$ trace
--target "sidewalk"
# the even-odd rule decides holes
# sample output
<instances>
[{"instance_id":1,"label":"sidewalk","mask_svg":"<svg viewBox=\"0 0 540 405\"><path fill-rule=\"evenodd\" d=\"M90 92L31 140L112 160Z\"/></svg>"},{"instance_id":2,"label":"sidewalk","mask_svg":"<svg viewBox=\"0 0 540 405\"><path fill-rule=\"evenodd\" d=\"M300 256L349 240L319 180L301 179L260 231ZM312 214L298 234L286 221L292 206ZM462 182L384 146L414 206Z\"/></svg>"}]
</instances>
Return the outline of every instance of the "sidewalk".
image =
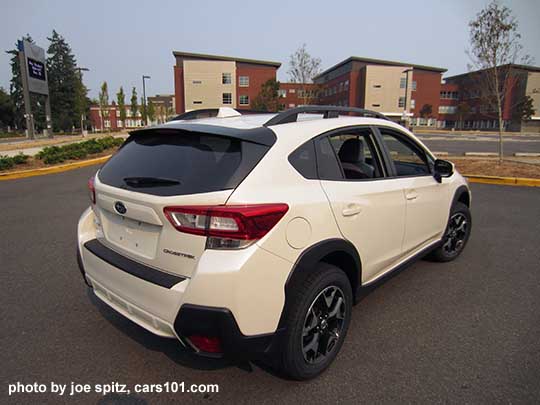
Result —
<instances>
[{"instance_id":1,"label":"sidewalk","mask_svg":"<svg viewBox=\"0 0 540 405\"><path fill-rule=\"evenodd\" d=\"M64 145L75 143L95 138L111 136L118 138L125 138L129 135L126 133L117 133L99 133L89 134L84 137L82 135L66 136L57 136L51 139L47 138L32 140L26 139L18 141L7 142L0 144L0 155L12 157L20 153L31 156L34 156L47 146Z\"/></svg>"}]
</instances>

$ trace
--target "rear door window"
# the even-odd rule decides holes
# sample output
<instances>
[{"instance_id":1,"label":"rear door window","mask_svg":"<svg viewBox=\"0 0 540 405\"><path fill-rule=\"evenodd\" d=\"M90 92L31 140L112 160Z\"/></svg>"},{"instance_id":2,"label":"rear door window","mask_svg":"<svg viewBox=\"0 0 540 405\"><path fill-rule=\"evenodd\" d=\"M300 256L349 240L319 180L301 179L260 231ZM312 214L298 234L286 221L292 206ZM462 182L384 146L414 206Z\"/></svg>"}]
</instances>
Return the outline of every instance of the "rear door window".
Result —
<instances>
[{"instance_id":1,"label":"rear door window","mask_svg":"<svg viewBox=\"0 0 540 405\"><path fill-rule=\"evenodd\" d=\"M183 131L179 130L174 132L161 132L132 135L120 149L103 167L99 173L100 181L111 186L149 194L164 196L194 194L235 188L256 165L270 147L229 137Z\"/></svg>"}]
</instances>

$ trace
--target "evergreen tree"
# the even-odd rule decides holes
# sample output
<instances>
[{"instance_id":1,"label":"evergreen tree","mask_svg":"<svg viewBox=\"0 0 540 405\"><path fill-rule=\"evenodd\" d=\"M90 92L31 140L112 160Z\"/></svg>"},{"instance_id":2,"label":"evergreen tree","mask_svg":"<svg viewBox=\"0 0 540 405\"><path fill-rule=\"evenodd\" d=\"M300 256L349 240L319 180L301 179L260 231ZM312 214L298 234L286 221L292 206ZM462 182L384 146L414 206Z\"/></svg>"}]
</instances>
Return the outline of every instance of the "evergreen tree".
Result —
<instances>
[{"instance_id":1,"label":"evergreen tree","mask_svg":"<svg viewBox=\"0 0 540 405\"><path fill-rule=\"evenodd\" d=\"M143 97L141 97L141 117L143 125L147 125L147 107L145 101Z\"/></svg>"},{"instance_id":2,"label":"evergreen tree","mask_svg":"<svg viewBox=\"0 0 540 405\"><path fill-rule=\"evenodd\" d=\"M109 108L108 110L109 105L108 86L106 81L104 81L101 87L99 95L99 102L101 121L101 130L103 131L105 128L105 121L108 117Z\"/></svg>"},{"instance_id":3,"label":"evergreen tree","mask_svg":"<svg viewBox=\"0 0 540 405\"><path fill-rule=\"evenodd\" d=\"M132 89L132 94L130 102L131 102L130 107L131 115L134 120L138 119L137 118L138 107L137 98L137 94L136 89L134 86Z\"/></svg>"},{"instance_id":4,"label":"evergreen tree","mask_svg":"<svg viewBox=\"0 0 540 405\"><path fill-rule=\"evenodd\" d=\"M147 107L147 117L150 123L151 123L155 120L156 114L155 108L153 103L150 101L149 100Z\"/></svg>"},{"instance_id":5,"label":"evergreen tree","mask_svg":"<svg viewBox=\"0 0 540 405\"><path fill-rule=\"evenodd\" d=\"M2 129L13 125L13 107L10 95L0 86L0 129Z\"/></svg>"},{"instance_id":6,"label":"evergreen tree","mask_svg":"<svg viewBox=\"0 0 540 405\"><path fill-rule=\"evenodd\" d=\"M24 117L25 113L24 99L21 72L18 53L20 53L16 43L15 48L5 52L11 55L10 66L11 64L12 77L10 83L10 96L13 108L13 124L16 128L21 129L26 128L26 121ZM45 128L44 99L45 96L31 93L30 97L36 130ZM23 39L29 42L34 42L28 33Z\"/></svg>"},{"instance_id":7,"label":"evergreen tree","mask_svg":"<svg viewBox=\"0 0 540 405\"><path fill-rule=\"evenodd\" d=\"M119 91L117 94L117 106L119 110L119 117L122 122L122 123L123 128L127 127L125 122L127 114L126 114L125 93L124 95L123 87L120 87Z\"/></svg>"},{"instance_id":8,"label":"evergreen tree","mask_svg":"<svg viewBox=\"0 0 540 405\"><path fill-rule=\"evenodd\" d=\"M81 76L77 71L76 64L76 60L69 46L63 37L53 30L51 37L47 38L50 42L48 50L47 68L48 76L50 101L53 125L53 129L67 131L69 130L80 121L81 113L85 111L84 101L86 94L86 89L82 83Z\"/></svg>"}]
</instances>

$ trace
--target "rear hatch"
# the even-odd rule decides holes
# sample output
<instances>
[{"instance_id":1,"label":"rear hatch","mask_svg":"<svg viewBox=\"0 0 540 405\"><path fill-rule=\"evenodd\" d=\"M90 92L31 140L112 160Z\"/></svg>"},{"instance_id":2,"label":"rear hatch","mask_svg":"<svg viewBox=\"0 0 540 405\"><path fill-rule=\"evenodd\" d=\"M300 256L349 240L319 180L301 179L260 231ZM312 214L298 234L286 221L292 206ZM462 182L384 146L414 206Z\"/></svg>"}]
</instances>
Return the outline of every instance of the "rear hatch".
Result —
<instances>
[{"instance_id":1,"label":"rear hatch","mask_svg":"<svg viewBox=\"0 0 540 405\"><path fill-rule=\"evenodd\" d=\"M239 130L243 135L237 137L229 131L221 131L217 134L194 130L197 126L191 125L188 130L157 128L134 132L119 150L99 171L94 182L96 201L94 208L99 221L98 238L104 244L121 254L160 270L174 274L190 277L205 249L206 237L177 231L164 214L164 207L179 206L223 205L237 186L257 164L270 147L269 142L258 140L254 142L246 139L246 130Z\"/></svg>"}]
</instances>

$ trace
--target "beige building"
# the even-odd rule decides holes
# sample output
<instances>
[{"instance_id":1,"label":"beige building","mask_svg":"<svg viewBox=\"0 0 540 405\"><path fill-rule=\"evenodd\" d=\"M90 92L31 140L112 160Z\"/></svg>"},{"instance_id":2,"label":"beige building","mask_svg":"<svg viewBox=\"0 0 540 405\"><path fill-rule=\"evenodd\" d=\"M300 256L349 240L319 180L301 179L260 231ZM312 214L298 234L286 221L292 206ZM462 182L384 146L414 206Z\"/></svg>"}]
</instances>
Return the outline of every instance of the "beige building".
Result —
<instances>
[{"instance_id":1,"label":"beige building","mask_svg":"<svg viewBox=\"0 0 540 405\"><path fill-rule=\"evenodd\" d=\"M390 117L402 117L405 111L407 111L407 116L412 116L411 109L414 108L412 97L412 67L367 65L365 69L365 85L363 89L364 92L365 108L382 113Z\"/></svg>"},{"instance_id":2,"label":"beige building","mask_svg":"<svg viewBox=\"0 0 540 405\"><path fill-rule=\"evenodd\" d=\"M183 62L186 111L193 109L210 108L216 108L226 106L236 108L236 63L231 61L189 60L184 60Z\"/></svg>"}]
</instances>

